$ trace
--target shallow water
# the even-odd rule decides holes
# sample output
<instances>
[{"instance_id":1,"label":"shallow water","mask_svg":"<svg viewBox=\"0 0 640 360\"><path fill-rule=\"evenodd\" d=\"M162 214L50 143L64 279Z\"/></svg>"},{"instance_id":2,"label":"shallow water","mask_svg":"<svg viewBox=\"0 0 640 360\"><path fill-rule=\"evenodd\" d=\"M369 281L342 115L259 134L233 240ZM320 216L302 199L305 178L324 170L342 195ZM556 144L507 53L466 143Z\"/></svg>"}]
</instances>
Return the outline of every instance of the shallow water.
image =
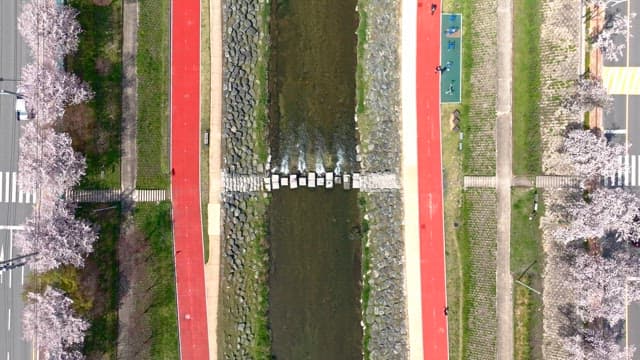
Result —
<instances>
[{"instance_id":1,"label":"shallow water","mask_svg":"<svg viewBox=\"0 0 640 360\"><path fill-rule=\"evenodd\" d=\"M360 296L360 218L355 191L347 192L338 187L332 190L314 189L279 190L274 192L269 212L271 253L270 295L270 319L273 355L278 359L361 359ZM270 102L272 166L281 172L312 171L323 168L331 172L338 163L342 171L352 171L355 167L355 124L354 120L357 15L354 0L281 0L273 4L271 26L272 53L270 75Z\"/></svg>"}]
</instances>

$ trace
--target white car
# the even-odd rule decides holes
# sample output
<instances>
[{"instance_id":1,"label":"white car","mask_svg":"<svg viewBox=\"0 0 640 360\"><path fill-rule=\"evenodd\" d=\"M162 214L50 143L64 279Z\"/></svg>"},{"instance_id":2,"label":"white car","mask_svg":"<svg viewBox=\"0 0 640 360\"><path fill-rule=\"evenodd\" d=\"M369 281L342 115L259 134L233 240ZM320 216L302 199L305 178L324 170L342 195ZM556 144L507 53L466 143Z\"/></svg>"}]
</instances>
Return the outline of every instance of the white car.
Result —
<instances>
[{"instance_id":1,"label":"white car","mask_svg":"<svg viewBox=\"0 0 640 360\"><path fill-rule=\"evenodd\" d=\"M17 121L25 121L30 119L30 117L26 107L26 102L24 98L18 97L16 100L16 105L15 105Z\"/></svg>"}]
</instances>

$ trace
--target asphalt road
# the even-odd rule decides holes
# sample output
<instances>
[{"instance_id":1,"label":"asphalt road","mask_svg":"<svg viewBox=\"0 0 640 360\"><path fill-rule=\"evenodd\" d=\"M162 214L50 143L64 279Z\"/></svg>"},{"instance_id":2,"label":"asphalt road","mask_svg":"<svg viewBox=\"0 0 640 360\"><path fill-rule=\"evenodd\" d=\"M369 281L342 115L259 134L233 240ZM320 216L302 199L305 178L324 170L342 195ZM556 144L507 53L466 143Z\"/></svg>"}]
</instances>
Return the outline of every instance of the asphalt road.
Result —
<instances>
[{"instance_id":1,"label":"asphalt road","mask_svg":"<svg viewBox=\"0 0 640 360\"><path fill-rule=\"evenodd\" d=\"M6 260L18 253L12 248L13 232L9 227L22 224L32 208L32 204L35 200L33 196L20 192L16 185L17 175L19 125L16 120L14 96L0 95L0 260ZM22 340L21 314L23 306L22 297L22 282L25 275L22 268L0 273L0 359L28 359L32 357L31 344ZM0 89L15 91L22 66L29 61L27 49L17 31L17 14L25 0L1 0L0 5L0 79Z\"/></svg>"}]
</instances>

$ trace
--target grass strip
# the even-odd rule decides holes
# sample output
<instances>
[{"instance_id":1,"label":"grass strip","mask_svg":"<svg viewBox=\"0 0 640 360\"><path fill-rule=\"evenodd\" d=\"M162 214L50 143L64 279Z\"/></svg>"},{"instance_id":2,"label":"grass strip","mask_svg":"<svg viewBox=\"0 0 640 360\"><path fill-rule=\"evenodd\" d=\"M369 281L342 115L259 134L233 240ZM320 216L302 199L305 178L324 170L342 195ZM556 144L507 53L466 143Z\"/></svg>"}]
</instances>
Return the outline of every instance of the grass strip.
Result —
<instances>
[{"instance_id":1,"label":"grass strip","mask_svg":"<svg viewBox=\"0 0 640 360\"><path fill-rule=\"evenodd\" d=\"M201 94L201 119L200 123L201 135L210 130L211 104L211 59L210 36L210 15L209 0L201 0ZM209 258L208 214L209 192L209 145L202 145L200 155L201 210L202 214L203 236L204 262L207 263ZM221 129L214 129L215 132Z\"/></svg>"},{"instance_id":2,"label":"grass strip","mask_svg":"<svg viewBox=\"0 0 640 360\"><path fill-rule=\"evenodd\" d=\"M166 189L169 185L169 82L170 55L169 50L169 0L139 0L139 20L137 58L138 90L137 149L137 189Z\"/></svg>"},{"instance_id":3,"label":"grass strip","mask_svg":"<svg viewBox=\"0 0 640 360\"><path fill-rule=\"evenodd\" d=\"M543 252L539 219L544 213L544 204L539 200L537 213L533 213L534 200L536 196L536 190L522 189L512 189L511 247L511 269L515 279L539 291L542 289ZM542 358L542 299L540 295L533 292L521 284L515 283L514 315L514 353L516 359ZM537 199L541 199L540 193Z\"/></svg>"},{"instance_id":4,"label":"grass strip","mask_svg":"<svg viewBox=\"0 0 640 360\"><path fill-rule=\"evenodd\" d=\"M136 227L142 232L149 243L153 261L150 266L151 281L154 285L152 291L153 302L149 312L151 326L153 333L151 340L151 359L179 359L177 312L175 281L175 269L173 249L173 240L171 231L171 202L163 202L157 205L148 203L137 204L134 216Z\"/></svg>"},{"instance_id":5,"label":"grass strip","mask_svg":"<svg viewBox=\"0 0 640 360\"><path fill-rule=\"evenodd\" d=\"M363 360L369 360L371 356L369 349L369 342L371 337L368 323L366 323L366 317L371 289L369 282L369 272L371 268L371 257L368 238L369 232L369 223L366 217L367 211L367 197L365 193L358 193L358 202L360 210L360 214L362 214L361 224L362 236L362 254L361 267L362 285L361 302L362 306L361 311L363 321L365 326L363 328Z\"/></svg>"},{"instance_id":6,"label":"grass strip","mask_svg":"<svg viewBox=\"0 0 640 360\"><path fill-rule=\"evenodd\" d=\"M70 0L68 4L79 11L78 20L83 30L80 36L79 50L65 60L66 68L88 83L95 94L94 99L85 104L69 107L66 112L61 130L69 132L73 140L74 148L86 156L87 164L87 173L80 186L81 188L104 189L120 187L120 143L122 62L122 4L121 0L113 0L109 6L95 6L92 0Z\"/></svg>"},{"instance_id":7,"label":"grass strip","mask_svg":"<svg viewBox=\"0 0 640 360\"><path fill-rule=\"evenodd\" d=\"M542 20L541 4L540 0L523 0L514 2L514 23L519 25L514 27L513 62L513 114L512 118L513 134L513 158L518 160L513 162L513 172L517 175L524 175L537 174L541 172L541 159L540 112L539 105L541 97L540 88L541 63L540 54L540 28Z\"/></svg>"},{"instance_id":8,"label":"grass strip","mask_svg":"<svg viewBox=\"0 0 640 360\"><path fill-rule=\"evenodd\" d=\"M255 151L261 164L268 161L269 149L267 134L269 123L269 75L270 43L269 39L270 29L270 15L271 7L268 2L260 4L260 17L259 28L260 38L258 46L258 59L256 65L256 70L257 78L256 83L258 95L257 98L257 103L254 109L256 121L254 131L256 135L255 146Z\"/></svg>"}]
</instances>

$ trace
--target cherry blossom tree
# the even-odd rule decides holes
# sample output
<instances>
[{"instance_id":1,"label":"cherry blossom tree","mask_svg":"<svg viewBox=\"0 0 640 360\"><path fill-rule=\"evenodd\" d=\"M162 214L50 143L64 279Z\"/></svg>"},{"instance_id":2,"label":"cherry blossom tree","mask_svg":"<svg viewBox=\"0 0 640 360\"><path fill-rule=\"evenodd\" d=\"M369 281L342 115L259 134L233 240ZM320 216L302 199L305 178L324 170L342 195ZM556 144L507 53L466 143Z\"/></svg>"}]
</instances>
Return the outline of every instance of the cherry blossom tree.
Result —
<instances>
[{"instance_id":1,"label":"cherry blossom tree","mask_svg":"<svg viewBox=\"0 0 640 360\"><path fill-rule=\"evenodd\" d=\"M619 35L626 36L626 35L630 36L629 30L630 28L630 20L634 18L636 14L632 13L627 16L623 16L618 12L606 12L604 24L601 29L596 29L589 37L589 41L592 46L600 49L604 57L610 61L618 61L622 55L625 47L625 41L616 41L616 37Z\"/></svg>"},{"instance_id":2,"label":"cherry blossom tree","mask_svg":"<svg viewBox=\"0 0 640 360\"><path fill-rule=\"evenodd\" d=\"M563 99L561 103L563 108L572 113L580 113L592 110L597 107L606 108L612 104L613 99L607 92L603 85L602 80L594 76L588 76L586 77L581 77L575 81L575 87L570 95Z\"/></svg>"},{"instance_id":3,"label":"cherry blossom tree","mask_svg":"<svg viewBox=\"0 0 640 360\"><path fill-rule=\"evenodd\" d=\"M583 244L573 244L566 246L563 263L566 267L563 273L566 286L572 289L579 296L575 299L576 313L583 322L591 322L598 318L602 318L612 323L617 323L625 318L626 301L632 302L640 300L640 286L626 286L627 277L640 277L640 257L637 250L614 240L607 239L602 241L590 241L588 250Z\"/></svg>"},{"instance_id":4,"label":"cherry blossom tree","mask_svg":"<svg viewBox=\"0 0 640 360\"><path fill-rule=\"evenodd\" d=\"M569 303L559 306L559 312L562 316L557 319L560 323L559 332L561 344L567 352L571 359L582 360L600 360L604 359L613 360L627 360L627 353L623 347L619 345L624 332L624 323L620 321L616 323L611 323L605 319L599 318L589 322L584 322L577 316L575 306ZM629 347L628 354L632 356L635 351L635 347Z\"/></svg>"},{"instance_id":5,"label":"cherry blossom tree","mask_svg":"<svg viewBox=\"0 0 640 360\"><path fill-rule=\"evenodd\" d=\"M18 92L22 94L26 98L26 102L36 115L38 121L42 124L50 124L62 118L66 106L79 104L92 98L94 95L87 84L81 81L78 77L73 74L67 73L53 64L44 64L40 65L32 64L28 64L22 70L22 80L18 88Z\"/></svg>"},{"instance_id":6,"label":"cherry blossom tree","mask_svg":"<svg viewBox=\"0 0 640 360\"><path fill-rule=\"evenodd\" d=\"M58 4L56 0L33 0L23 6L22 12L18 18L18 30L23 37L30 48L34 58L46 61L56 62L61 61L64 56L77 50L81 28L77 20L78 11L66 5Z\"/></svg>"},{"instance_id":7,"label":"cherry blossom tree","mask_svg":"<svg viewBox=\"0 0 640 360\"><path fill-rule=\"evenodd\" d=\"M600 188L591 193L588 201L577 201L566 204L565 210L567 216L564 222L553 231L553 235L556 241L565 244L578 240L599 239L611 234L617 240L637 244L640 240L640 199L634 194L619 188L610 189Z\"/></svg>"},{"instance_id":8,"label":"cherry blossom tree","mask_svg":"<svg viewBox=\"0 0 640 360\"><path fill-rule=\"evenodd\" d=\"M22 254L37 253L30 265L34 271L39 273L54 269L62 265L72 265L76 267L83 267L85 257L93 251L93 245L97 238L96 232L87 221L74 218L72 209L61 198L53 206L51 212L35 211L33 215L27 219L23 230L16 232L13 243Z\"/></svg>"},{"instance_id":9,"label":"cherry blossom tree","mask_svg":"<svg viewBox=\"0 0 640 360\"><path fill-rule=\"evenodd\" d=\"M63 195L66 191L79 183L81 178L85 174L86 166L85 159L81 154L74 151L71 145L72 141L69 135L65 133L56 133L52 128L40 128L33 121L23 126L23 133L20 139L20 149L18 163L19 171L18 184L21 190L27 192L35 192L38 188L43 189L43 200L47 199L47 194L54 199Z\"/></svg>"},{"instance_id":10,"label":"cherry blossom tree","mask_svg":"<svg viewBox=\"0 0 640 360\"><path fill-rule=\"evenodd\" d=\"M575 128L567 131L565 134L560 152L566 155L566 160L571 167L575 170L575 174L586 178L586 181L592 180L599 181L601 177L614 176L619 167L619 157L625 155L627 149L624 145L616 144L610 144L606 138L598 130L585 130L581 128Z\"/></svg>"},{"instance_id":11,"label":"cherry blossom tree","mask_svg":"<svg viewBox=\"0 0 640 360\"><path fill-rule=\"evenodd\" d=\"M84 341L85 333L90 324L76 315L72 307L73 301L61 291L47 286L43 294L27 293L27 303L24 308L22 318L24 338L35 343L41 352L45 354L47 359L83 359L78 349Z\"/></svg>"}]
</instances>

